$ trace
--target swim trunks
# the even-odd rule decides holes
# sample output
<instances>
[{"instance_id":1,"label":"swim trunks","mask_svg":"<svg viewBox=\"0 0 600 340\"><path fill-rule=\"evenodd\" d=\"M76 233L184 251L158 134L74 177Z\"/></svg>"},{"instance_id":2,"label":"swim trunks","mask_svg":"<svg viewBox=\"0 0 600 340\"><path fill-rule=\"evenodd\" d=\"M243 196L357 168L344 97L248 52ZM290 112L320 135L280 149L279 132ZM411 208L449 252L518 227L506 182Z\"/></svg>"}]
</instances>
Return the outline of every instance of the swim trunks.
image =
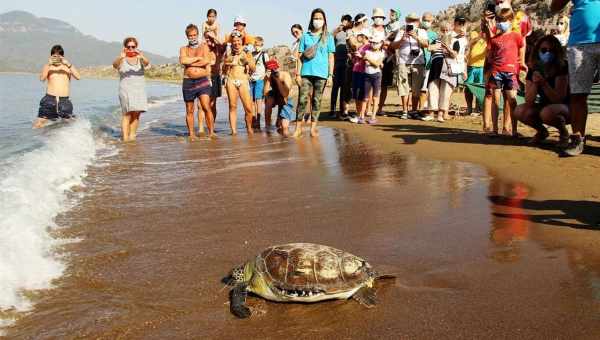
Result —
<instances>
[{"instance_id":1,"label":"swim trunks","mask_svg":"<svg viewBox=\"0 0 600 340\"><path fill-rule=\"evenodd\" d=\"M286 120L290 121L294 120L296 114L295 114L294 110L293 101L290 99L287 104L284 105L281 109L279 113L279 117Z\"/></svg>"},{"instance_id":2,"label":"swim trunks","mask_svg":"<svg viewBox=\"0 0 600 340\"><path fill-rule=\"evenodd\" d=\"M197 98L203 95L209 96L212 90L211 85L211 80L207 77L203 77L196 79L184 78L182 87L183 93L183 97L185 102L193 102Z\"/></svg>"},{"instance_id":3,"label":"swim trunks","mask_svg":"<svg viewBox=\"0 0 600 340\"><path fill-rule=\"evenodd\" d=\"M73 106L71 102L68 97L58 97L46 94L41 100L38 113L38 117L51 120L55 120L59 118L66 119L73 118Z\"/></svg>"}]
</instances>

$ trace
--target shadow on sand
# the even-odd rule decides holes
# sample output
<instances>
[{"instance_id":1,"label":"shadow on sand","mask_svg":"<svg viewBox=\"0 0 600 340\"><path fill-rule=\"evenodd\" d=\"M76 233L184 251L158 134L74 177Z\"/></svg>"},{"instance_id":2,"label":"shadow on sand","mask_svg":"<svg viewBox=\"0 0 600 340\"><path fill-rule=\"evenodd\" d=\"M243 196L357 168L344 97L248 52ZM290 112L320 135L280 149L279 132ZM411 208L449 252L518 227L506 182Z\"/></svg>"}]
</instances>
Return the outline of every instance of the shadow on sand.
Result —
<instances>
[{"instance_id":1,"label":"shadow on sand","mask_svg":"<svg viewBox=\"0 0 600 340\"><path fill-rule=\"evenodd\" d=\"M494 216L503 218L522 219L537 223L554 226L593 230L600 230L600 202L588 201L562 200L548 200L538 201L526 199L518 199L501 196L490 196L489 199L495 205L511 207L518 206L524 210L544 212L545 213L533 214L519 213L515 214L505 213L494 213Z\"/></svg>"},{"instance_id":2,"label":"shadow on sand","mask_svg":"<svg viewBox=\"0 0 600 340\"><path fill-rule=\"evenodd\" d=\"M401 125L376 125L381 131L402 133L392 137L402 139L405 144L416 144L421 140L428 140L438 142L475 144L496 145L527 146L529 138L520 138L516 139L511 137L497 136L487 136L471 130L448 127L442 125L438 126L415 124L409 121ZM560 155L561 153L552 141L549 141L540 145L530 146L542 149L555 152ZM600 147L587 145L584 153L591 155L600 156Z\"/></svg>"}]
</instances>

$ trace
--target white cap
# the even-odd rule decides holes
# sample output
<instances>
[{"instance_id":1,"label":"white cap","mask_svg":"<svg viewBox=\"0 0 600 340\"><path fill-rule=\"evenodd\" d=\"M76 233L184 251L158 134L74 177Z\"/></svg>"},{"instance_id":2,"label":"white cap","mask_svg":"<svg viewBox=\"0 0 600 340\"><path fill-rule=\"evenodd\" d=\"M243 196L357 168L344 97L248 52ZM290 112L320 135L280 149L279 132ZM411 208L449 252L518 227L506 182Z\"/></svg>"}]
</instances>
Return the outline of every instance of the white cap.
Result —
<instances>
[{"instance_id":1,"label":"white cap","mask_svg":"<svg viewBox=\"0 0 600 340\"><path fill-rule=\"evenodd\" d=\"M241 16L237 16L234 20L234 24L239 23L243 24L247 24L247 23L244 17L240 15Z\"/></svg>"}]
</instances>

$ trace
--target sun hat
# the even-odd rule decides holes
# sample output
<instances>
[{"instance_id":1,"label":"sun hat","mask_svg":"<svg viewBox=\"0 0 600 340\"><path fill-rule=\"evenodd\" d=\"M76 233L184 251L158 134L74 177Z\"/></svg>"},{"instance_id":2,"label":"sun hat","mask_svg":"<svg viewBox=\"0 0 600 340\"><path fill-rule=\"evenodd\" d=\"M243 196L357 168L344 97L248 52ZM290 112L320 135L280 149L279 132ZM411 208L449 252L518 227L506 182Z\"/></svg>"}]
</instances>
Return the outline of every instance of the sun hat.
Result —
<instances>
[{"instance_id":1,"label":"sun hat","mask_svg":"<svg viewBox=\"0 0 600 340\"><path fill-rule=\"evenodd\" d=\"M406 20L412 20L416 21L421 19L420 18L417 14L413 12L414 13L410 13L406 16Z\"/></svg>"},{"instance_id":2,"label":"sun hat","mask_svg":"<svg viewBox=\"0 0 600 340\"><path fill-rule=\"evenodd\" d=\"M372 17L374 18L377 17L381 17L385 18L386 16L383 8L375 8L373 9L373 13Z\"/></svg>"}]
</instances>

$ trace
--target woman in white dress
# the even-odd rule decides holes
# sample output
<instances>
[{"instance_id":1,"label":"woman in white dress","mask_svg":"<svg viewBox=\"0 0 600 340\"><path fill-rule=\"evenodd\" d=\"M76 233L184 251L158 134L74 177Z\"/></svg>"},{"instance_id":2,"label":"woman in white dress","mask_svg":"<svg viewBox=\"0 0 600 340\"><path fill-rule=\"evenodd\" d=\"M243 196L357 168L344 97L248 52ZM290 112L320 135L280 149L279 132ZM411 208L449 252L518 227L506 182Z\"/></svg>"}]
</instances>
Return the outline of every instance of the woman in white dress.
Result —
<instances>
[{"instance_id":1,"label":"woman in white dress","mask_svg":"<svg viewBox=\"0 0 600 340\"><path fill-rule=\"evenodd\" d=\"M147 97L145 87L145 70L150 64L149 60L139 51L137 38L131 37L127 37L123 43L124 49L113 63L113 67L118 71L120 76L119 91L119 96L122 113L122 137L124 142L135 141L141 113L147 111L148 107Z\"/></svg>"}]
</instances>

